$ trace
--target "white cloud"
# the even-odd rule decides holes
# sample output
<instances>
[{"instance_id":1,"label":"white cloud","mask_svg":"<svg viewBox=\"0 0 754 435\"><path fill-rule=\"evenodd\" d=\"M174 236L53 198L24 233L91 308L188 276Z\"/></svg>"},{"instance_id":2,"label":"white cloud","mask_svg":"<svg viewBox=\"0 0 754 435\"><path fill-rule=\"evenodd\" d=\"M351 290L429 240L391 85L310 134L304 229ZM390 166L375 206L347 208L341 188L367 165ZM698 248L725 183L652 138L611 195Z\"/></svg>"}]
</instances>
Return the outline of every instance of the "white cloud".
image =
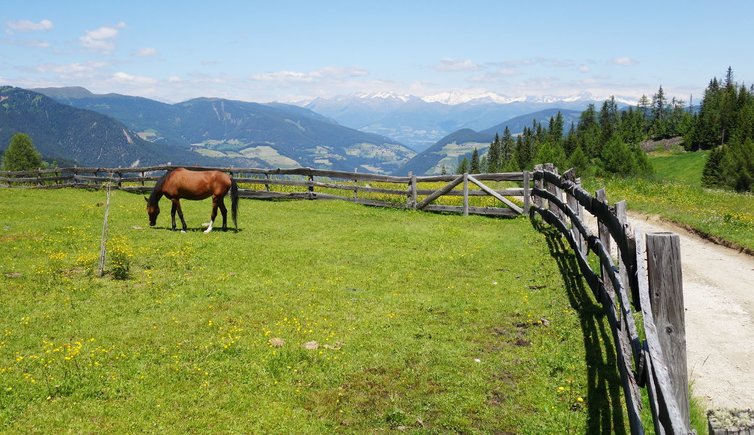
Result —
<instances>
[{"instance_id":1,"label":"white cloud","mask_svg":"<svg viewBox=\"0 0 754 435\"><path fill-rule=\"evenodd\" d=\"M11 34L15 32L47 31L52 29L54 26L52 21L45 19L38 22L33 22L29 20L25 20L11 21L6 22L6 31Z\"/></svg>"},{"instance_id":2,"label":"white cloud","mask_svg":"<svg viewBox=\"0 0 754 435\"><path fill-rule=\"evenodd\" d=\"M474 71L478 70L479 66L468 59L456 59L444 58L439 61L433 68L437 71L444 72L451 72Z\"/></svg>"},{"instance_id":3,"label":"white cloud","mask_svg":"<svg viewBox=\"0 0 754 435\"><path fill-rule=\"evenodd\" d=\"M180 77L178 76L172 76L168 78L168 82L171 83L180 83L184 80Z\"/></svg>"},{"instance_id":4,"label":"white cloud","mask_svg":"<svg viewBox=\"0 0 754 435\"><path fill-rule=\"evenodd\" d=\"M154 48L148 47L140 49L136 52L136 56L141 57L153 57L158 55L158 51Z\"/></svg>"},{"instance_id":5,"label":"white cloud","mask_svg":"<svg viewBox=\"0 0 754 435\"><path fill-rule=\"evenodd\" d=\"M626 56L619 56L621 57L616 57L612 59L612 63L616 65L626 66L630 66L634 65L638 63L636 60Z\"/></svg>"},{"instance_id":6,"label":"white cloud","mask_svg":"<svg viewBox=\"0 0 754 435\"><path fill-rule=\"evenodd\" d=\"M89 61L91 62L64 64L44 64L37 67L37 71L43 73L48 73L50 72L62 75L76 75L78 76L91 73L110 65L105 62L101 62Z\"/></svg>"},{"instance_id":7,"label":"white cloud","mask_svg":"<svg viewBox=\"0 0 754 435\"><path fill-rule=\"evenodd\" d=\"M153 78L145 76L132 75L124 72L117 72L112 76L112 80L116 82L121 84L138 85L152 85L157 83L157 80Z\"/></svg>"},{"instance_id":8,"label":"white cloud","mask_svg":"<svg viewBox=\"0 0 754 435\"><path fill-rule=\"evenodd\" d=\"M590 72L590 70L589 66L583 64L579 66L578 70L582 73L586 73Z\"/></svg>"},{"instance_id":9,"label":"white cloud","mask_svg":"<svg viewBox=\"0 0 754 435\"><path fill-rule=\"evenodd\" d=\"M316 70L307 72L293 71L280 71L267 73L257 74L250 78L256 81L286 83L290 84L297 83L312 83L316 81L321 81L340 80L346 78L355 78L368 76L368 71L361 68L326 67Z\"/></svg>"},{"instance_id":10,"label":"white cloud","mask_svg":"<svg viewBox=\"0 0 754 435\"><path fill-rule=\"evenodd\" d=\"M125 23L121 22L113 27L108 27L104 26L94 30L87 31L84 36L79 38L81 45L88 49L104 53L108 53L114 49L115 47L114 39L118 36L119 30L125 27Z\"/></svg>"}]
</instances>

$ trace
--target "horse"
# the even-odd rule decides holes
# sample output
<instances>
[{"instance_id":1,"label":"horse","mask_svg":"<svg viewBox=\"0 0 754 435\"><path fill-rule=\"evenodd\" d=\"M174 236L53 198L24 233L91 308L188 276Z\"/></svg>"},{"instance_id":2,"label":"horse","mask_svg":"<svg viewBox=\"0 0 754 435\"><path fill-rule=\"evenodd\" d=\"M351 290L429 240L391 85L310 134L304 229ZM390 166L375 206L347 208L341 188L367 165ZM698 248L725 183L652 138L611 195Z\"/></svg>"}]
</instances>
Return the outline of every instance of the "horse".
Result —
<instances>
[{"instance_id":1,"label":"horse","mask_svg":"<svg viewBox=\"0 0 754 435\"><path fill-rule=\"evenodd\" d=\"M160 211L159 202L163 195L172 201L171 215L172 219L172 229L176 231L176 223L175 216L177 212L182 224L182 233L188 229L181 209L180 199L201 200L212 197L212 206L211 219L205 233L211 232L219 208L223 218L222 230L227 231L227 210L224 202L224 198L230 190L232 216L233 222L237 231L237 217L239 197L237 183L227 174L221 171L214 170L202 171L194 171L183 168L177 168L168 172L158 180L148 199L144 197L147 203L147 211L149 218L149 225L154 226Z\"/></svg>"}]
</instances>

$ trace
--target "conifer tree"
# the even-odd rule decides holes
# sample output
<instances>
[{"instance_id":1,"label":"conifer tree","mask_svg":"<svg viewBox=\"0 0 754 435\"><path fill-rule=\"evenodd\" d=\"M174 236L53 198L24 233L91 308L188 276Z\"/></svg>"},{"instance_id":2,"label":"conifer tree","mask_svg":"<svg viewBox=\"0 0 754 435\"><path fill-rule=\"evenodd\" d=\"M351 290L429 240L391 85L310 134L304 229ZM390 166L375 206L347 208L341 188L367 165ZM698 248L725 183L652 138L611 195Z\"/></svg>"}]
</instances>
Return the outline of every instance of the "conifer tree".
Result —
<instances>
[{"instance_id":1,"label":"conifer tree","mask_svg":"<svg viewBox=\"0 0 754 435\"><path fill-rule=\"evenodd\" d=\"M27 134L21 133L17 133L12 136L8 146L2 156L3 168L7 171L20 171L40 168L43 164L40 153L36 149L31 139Z\"/></svg>"},{"instance_id":2,"label":"conifer tree","mask_svg":"<svg viewBox=\"0 0 754 435\"><path fill-rule=\"evenodd\" d=\"M474 148L472 154L469 168L469 172L472 173L476 174L481 172L480 169L480 161L479 154L477 148Z\"/></svg>"},{"instance_id":3,"label":"conifer tree","mask_svg":"<svg viewBox=\"0 0 754 435\"><path fill-rule=\"evenodd\" d=\"M513 159L513 155L516 145L508 126L506 126L504 130L500 148L500 158L503 163L507 162Z\"/></svg>"},{"instance_id":4,"label":"conifer tree","mask_svg":"<svg viewBox=\"0 0 754 435\"><path fill-rule=\"evenodd\" d=\"M494 139L490 145L487 155L487 166L482 165L489 173L493 173L498 172L501 166L501 142L498 134L496 133Z\"/></svg>"},{"instance_id":5,"label":"conifer tree","mask_svg":"<svg viewBox=\"0 0 754 435\"><path fill-rule=\"evenodd\" d=\"M469 171L469 167L470 167L468 158L464 156L460 162L459 163L456 169L456 174L461 174L468 173Z\"/></svg>"}]
</instances>

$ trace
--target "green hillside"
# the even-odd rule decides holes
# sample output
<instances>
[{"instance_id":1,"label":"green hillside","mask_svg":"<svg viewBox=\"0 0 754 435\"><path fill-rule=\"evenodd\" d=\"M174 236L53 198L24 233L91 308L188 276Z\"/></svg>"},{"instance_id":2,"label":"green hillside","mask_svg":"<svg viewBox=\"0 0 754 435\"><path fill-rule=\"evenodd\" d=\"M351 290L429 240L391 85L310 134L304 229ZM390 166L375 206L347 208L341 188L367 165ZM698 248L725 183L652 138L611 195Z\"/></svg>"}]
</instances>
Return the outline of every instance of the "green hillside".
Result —
<instances>
[{"instance_id":1,"label":"green hillside","mask_svg":"<svg viewBox=\"0 0 754 435\"><path fill-rule=\"evenodd\" d=\"M655 179L662 181L672 181L692 186L701 186L701 178L708 151L698 151L700 152L666 153L661 153L650 155L650 162L654 170Z\"/></svg>"}]
</instances>

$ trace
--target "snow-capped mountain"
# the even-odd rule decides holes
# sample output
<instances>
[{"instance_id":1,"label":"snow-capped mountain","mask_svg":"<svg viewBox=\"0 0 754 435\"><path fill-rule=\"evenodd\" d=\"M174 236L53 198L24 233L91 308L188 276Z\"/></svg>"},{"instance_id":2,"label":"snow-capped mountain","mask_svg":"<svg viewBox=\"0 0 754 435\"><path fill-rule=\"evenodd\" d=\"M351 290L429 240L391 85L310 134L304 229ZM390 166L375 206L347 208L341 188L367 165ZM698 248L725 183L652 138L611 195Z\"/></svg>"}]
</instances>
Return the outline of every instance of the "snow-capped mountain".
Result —
<instances>
[{"instance_id":1,"label":"snow-capped mountain","mask_svg":"<svg viewBox=\"0 0 754 435\"><path fill-rule=\"evenodd\" d=\"M344 126L393 138L418 152L425 149L452 132L465 128L478 130L524 114L555 108L580 111L592 103L598 108L607 97L602 98L589 93L563 96L505 96L492 92L471 92L451 91L422 97L385 92L377 93L360 93L327 98L316 98L303 107L333 119ZM630 98L616 97L616 101L621 105L636 104Z\"/></svg>"}]
</instances>

